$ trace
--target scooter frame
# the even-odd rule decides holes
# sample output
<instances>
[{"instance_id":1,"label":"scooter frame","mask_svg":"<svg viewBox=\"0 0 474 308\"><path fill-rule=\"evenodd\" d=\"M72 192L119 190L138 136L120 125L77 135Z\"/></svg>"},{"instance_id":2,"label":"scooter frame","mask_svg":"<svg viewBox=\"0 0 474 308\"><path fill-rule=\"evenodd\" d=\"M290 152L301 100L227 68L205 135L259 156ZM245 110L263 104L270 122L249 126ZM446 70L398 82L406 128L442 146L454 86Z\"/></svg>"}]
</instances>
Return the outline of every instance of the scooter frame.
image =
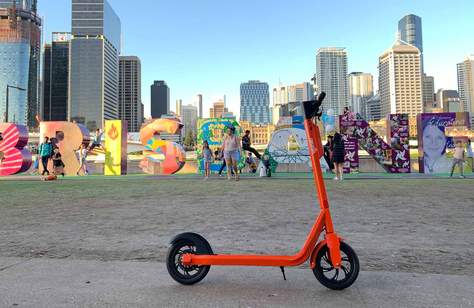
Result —
<instances>
[{"instance_id":1,"label":"scooter frame","mask_svg":"<svg viewBox=\"0 0 474 308\"><path fill-rule=\"evenodd\" d=\"M324 154L319 128L316 123L315 118L319 112L319 108L325 96L315 101L304 102L305 116L304 124L308 143L308 147L311 160L315 186L318 193L319 205L321 210L302 248L297 254L288 256L268 255L247 255L231 254L227 255L211 254L208 255L187 253L182 255L181 263L185 266L208 266L212 265L229 266L259 266L284 267L292 267L300 265L310 259L310 265L313 270L316 266L316 257L320 249L327 245L329 250L329 257L333 267L337 269L341 268L341 258L340 247L341 239L335 231L332 220L329 207L329 203L320 162L320 159ZM318 242L318 241L323 231L325 231L325 238Z\"/></svg>"}]
</instances>

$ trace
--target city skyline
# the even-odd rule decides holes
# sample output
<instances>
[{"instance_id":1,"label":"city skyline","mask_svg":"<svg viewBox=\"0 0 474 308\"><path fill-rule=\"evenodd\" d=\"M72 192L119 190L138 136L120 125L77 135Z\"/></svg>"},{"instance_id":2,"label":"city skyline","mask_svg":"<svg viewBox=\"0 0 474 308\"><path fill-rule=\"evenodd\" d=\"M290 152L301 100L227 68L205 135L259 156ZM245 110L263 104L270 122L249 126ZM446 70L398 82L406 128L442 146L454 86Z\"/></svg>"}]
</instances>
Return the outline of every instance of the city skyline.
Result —
<instances>
[{"instance_id":1,"label":"city skyline","mask_svg":"<svg viewBox=\"0 0 474 308\"><path fill-rule=\"evenodd\" d=\"M269 16L260 17L262 10L279 16L287 13L276 7L267 1L252 6L247 26L240 23L238 17L246 7L244 1L232 11L228 4L213 5L215 1L205 1L199 4L191 4L190 10L179 10L179 4L156 1L143 1L142 4L150 7L142 18L136 18L129 10L125 1L109 0L124 24L123 55L138 55L143 61L143 99L147 116L150 108L150 92L146 90L153 80L166 80L171 90L170 100L183 99L184 104L194 103L196 93L204 94L204 108L206 112L213 102L226 95L229 109L238 114L239 108L239 84L248 79L259 79L268 83L272 89L280 83L291 84L309 80L314 73L314 54L318 48L328 46L341 46L347 48L349 61L348 72L361 71L371 73L377 81L377 56L393 42L399 20L408 14L415 14L423 18L423 28L425 72L436 79L436 88L457 89L456 64L474 51L474 43L465 40L458 42L455 37L473 32L474 25L467 23L469 7L474 9L474 4L468 1L455 1L464 10L455 10L456 5L440 9L428 0L407 4L397 0L386 5L384 12L379 11L375 1L370 1L364 6L347 3L330 3L323 6L328 12L345 6L347 13L339 10L337 20L329 14L320 16L319 31L314 31L314 18L301 18L307 15L314 15L319 5L310 1L300 1L305 7L314 8L308 12L297 11L303 16L281 25L280 19ZM63 3L51 3L39 1L39 14L45 17L44 43L50 42L50 33L54 31L70 31L70 0ZM160 20L159 26L166 27L174 13L184 14L184 23L154 37L155 32L147 30L154 20ZM271 44L280 33L294 32L293 37L288 37L284 44L289 48L275 48ZM371 16L368 20L358 20L354 27L351 15L362 11ZM458 18L450 20L449 26L438 21L441 16L451 16L456 13ZM147 18L148 14L157 14L160 18ZM205 20L211 15L215 17L212 23ZM308 34L315 38L307 41ZM250 48L243 48L243 43Z\"/></svg>"}]
</instances>

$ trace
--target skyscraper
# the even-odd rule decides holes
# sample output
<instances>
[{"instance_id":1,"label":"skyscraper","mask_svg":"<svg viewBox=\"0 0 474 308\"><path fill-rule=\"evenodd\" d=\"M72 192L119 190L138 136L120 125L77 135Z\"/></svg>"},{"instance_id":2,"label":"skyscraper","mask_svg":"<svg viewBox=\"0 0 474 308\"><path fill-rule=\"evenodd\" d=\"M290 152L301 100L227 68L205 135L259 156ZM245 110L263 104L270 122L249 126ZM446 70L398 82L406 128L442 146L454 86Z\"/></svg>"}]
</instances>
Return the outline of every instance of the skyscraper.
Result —
<instances>
[{"instance_id":1,"label":"skyscraper","mask_svg":"<svg viewBox=\"0 0 474 308\"><path fill-rule=\"evenodd\" d=\"M423 106L425 109L429 108L433 108L434 104L435 85L434 78L434 77L423 74L422 81L423 79Z\"/></svg>"},{"instance_id":2,"label":"skyscraper","mask_svg":"<svg viewBox=\"0 0 474 308\"><path fill-rule=\"evenodd\" d=\"M225 101L223 100L219 100L219 101L214 103L212 108L210 108L210 118L222 118L223 114L227 113L229 112L227 107L225 107Z\"/></svg>"},{"instance_id":3,"label":"skyscraper","mask_svg":"<svg viewBox=\"0 0 474 308\"><path fill-rule=\"evenodd\" d=\"M36 0L0 0L0 117L3 121L7 111L6 92L8 87L9 98L8 103L8 121L17 123L27 125L31 128L36 126L36 122L35 118L40 112L39 86L41 42L41 30L42 20L37 14L37 5Z\"/></svg>"},{"instance_id":4,"label":"skyscraper","mask_svg":"<svg viewBox=\"0 0 474 308\"><path fill-rule=\"evenodd\" d=\"M248 121L254 124L270 124L270 115L269 104L270 100L269 93L269 87L267 83L262 82L253 80L245 83L242 83L240 87L240 121Z\"/></svg>"},{"instance_id":5,"label":"skyscraper","mask_svg":"<svg viewBox=\"0 0 474 308\"><path fill-rule=\"evenodd\" d=\"M471 119L471 124L474 125L474 55L469 57L468 57L462 62L457 65L458 89L459 94L461 102L463 106L463 111L470 113Z\"/></svg>"},{"instance_id":6,"label":"skyscraper","mask_svg":"<svg viewBox=\"0 0 474 308\"><path fill-rule=\"evenodd\" d=\"M69 81L69 57L71 37L70 33L53 33L52 38L52 43L45 45L44 53L43 72L43 94L41 119L47 121L66 121L68 118L68 103Z\"/></svg>"},{"instance_id":7,"label":"skyscraper","mask_svg":"<svg viewBox=\"0 0 474 308\"><path fill-rule=\"evenodd\" d=\"M202 94L198 94L197 97L197 104L199 111L199 118L203 119L203 96Z\"/></svg>"},{"instance_id":8,"label":"skyscraper","mask_svg":"<svg viewBox=\"0 0 474 308\"><path fill-rule=\"evenodd\" d=\"M418 48L401 41L398 39L391 48L384 52L379 58L379 90L381 102L381 112L383 117L391 113L406 113L413 117L423 111L423 100L421 62L421 54Z\"/></svg>"},{"instance_id":9,"label":"skyscraper","mask_svg":"<svg viewBox=\"0 0 474 308\"><path fill-rule=\"evenodd\" d=\"M367 112L367 108L366 104L369 99L373 97L374 93L373 84L373 77L370 73L354 72L349 75L349 90L350 104L352 111L360 114L364 118L366 118Z\"/></svg>"},{"instance_id":10,"label":"skyscraper","mask_svg":"<svg viewBox=\"0 0 474 308\"><path fill-rule=\"evenodd\" d=\"M176 104L175 108L176 114L177 116L181 116L182 112L182 108L183 104L182 99L178 99L177 101L176 99Z\"/></svg>"},{"instance_id":11,"label":"skyscraper","mask_svg":"<svg viewBox=\"0 0 474 308\"><path fill-rule=\"evenodd\" d=\"M170 90L165 81L154 81L154 83L151 87L151 114L152 118L156 119L161 118L162 115L170 114Z\"/></svg>"},{"instance_id":12,"label":"skyscraper","mask_svg":"<svg viewBox=\"0 0 474 308\"><path fill-rule=\"evenodd\" d=\"M339 48L330 47L326 48L321 48L317 51L316 60L316 80L319 92L326 92L326 98L323 104L324 110L333 109L336 114L342 114L344 108L348 103L348 81L347 83L348 66L347 53L345 48Z\"/></svg>"},{"instance_id":13,"label":"skyscraper","mask_svg":"<svg viewBox=\"0 0 474 308\"><path fill-rule=\"evenodd\" d=\"M275 125L277 124L281 115L281 110L282 106L287 105L289 102L288 87L280 85L279 86L274 88L273 91L273 101L271 113L272 117L272 124Z\"/></svg>"},{"instance_id":14,"label":"skyscraper","mask_svg":"<svg viewBox=\"0 0 474 308\"><path fill-rule=\"evenodd\" d=\"M144 119L143 110L143 105L141 99L141 62L139 58L135 56L121 56L119 60L119 118L122 120L126 120L128 124L128 132L139 132Z\"/></svg>"},{"instance_id":15,"label":"skyscraper","mask_svg":"<svg viewBox=\"0 0 474 308\"><path fill-rule=\"evenodd\" d=\"M107 0L72 0L72 34L70 58L69 115L69 119L84 124L91 130L102 127L105 119L117 119L119 115L118 108L119 60L121 41L121 24L120 20Z\"/></svg>"},{"instance_id":16,"label":"skyscraper","mask_svg":"<svg viewBox=\"0 0 474 308\"><path fill-rule=\"evenodd\" d=\"M382 119L381 104L380 96L381 95L377 94L371 98L368 99L366 103L366 120L369 121L377 121L381 119Z\"/></svg>"},{"instance_id":17,"label":"skyscraper","mask_svg":"<svg viewBox=\"0 0 474 308\"><path fill-rule=\"evenodd\" d=\"M418 16L411 14L407 15L400 20L398 24L398 31L400 35L400 39L404 42L414 46L420 50L421 54L423 54L423 47L422 24L422 19Z\"/></svg>"}]
</instances>

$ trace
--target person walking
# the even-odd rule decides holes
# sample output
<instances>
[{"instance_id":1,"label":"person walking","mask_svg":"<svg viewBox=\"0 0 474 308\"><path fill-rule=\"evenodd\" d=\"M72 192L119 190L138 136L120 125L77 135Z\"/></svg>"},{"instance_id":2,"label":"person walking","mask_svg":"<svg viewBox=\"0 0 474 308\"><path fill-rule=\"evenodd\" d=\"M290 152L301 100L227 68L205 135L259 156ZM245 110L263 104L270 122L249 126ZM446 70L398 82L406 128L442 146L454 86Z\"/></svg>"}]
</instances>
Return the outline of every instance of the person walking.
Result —
<instances>
[{"instance_id":1,"label":"person walking","mask_svg":"<svg viewBox=\"0 0 474 308\"><path fill-rule=\"evenodd\" d=\"M468 139L466 146L467 153L466 157L471 166L471 170L474 174L474 156L471 141L471 139Z\"/></svg>"},{"instance_id":2,"label":"person walking","mask_svg":"<svg viewBox=\"0 0 474 308\"><path fill-rule=\"evenodd\" d=\"M253 153L259 160L261 159L261 155L259 153L255 148L251 147L250 130L246 130L245 133L245 134L242 138L242 146L243 150Z\"/></svg>"},{"instance_id":3,"label":"person walking","mask_svg":"<svg viewBox=\"0 0 474 308\"><path fill-rule=\"evenodd\" d=\"M327 138L327 142L324 147L324 157L327 164L329 168L331 173L335 172L334 171L334 165L331 159L332 154L331 153L331 149L333 140L333 136L331 135L330 134Z\"/></svg>"},{"instance_id":4,"label":"person walking","mask_svg":"<svg viewBox=\"0 0 474 308\"><path fill-rule=\"evenodd\" d=\"M465 161L465 154L464 147L462 141L458 140L456 143L451 171L450 176L451 177L453 176L455 168L458 165L460 169L460 178L465 178L464 175L463 165Z\"/></svg>"},{"instance_id":5,"label":"person walking","mask_svg":"<svg viewBox=\"0 0 474 308\"><path fill-rule=\"evenodd\" d=\"M234 173L234 177L236 181L239 181L238 166L238 162L241 150L241 145L240 138L235 135L235 127L230 127L227 131L227 135L225 136L223 144L221 149L224 154L224 159L226 160L226 164L228 168L233 169ZM231 173L227 171L228 180L231 180Z\"/></svg>"},{"instance_id":6,"label":"person walking","mask_svg":"<svg viewBox=\"0 0 474 308\"><path fill-rule=\"evenodd\" d=\"M82 171L84 175L88 175L87 161L86 160L88 151L87 150L86 146L83 144L82 143L80 147L77 151L77 155L79 160L80 165L76 173L79 177L81 171Z\"/></svg>"},{"instance_id":7,"label":"person walking","mask_svg":"<svg viewBox=\"0 0 474 308\"><path fill-rule=\"evenodd\" d=\"M44 141L43 143L39 145L38 152L38 156L40 157L43 169L42 173L43 177L45 174L49 175L50 173L48 169L48 165L50 158L51 158L53 149L52 150L52 145L50 142L49 137L44 137Z\"/></svg>"},{"instance_id":8,"label":"person walking","mask_svg":"<svg viewBox=\"0 0 474 308\"><path fill-rule=\"evenodd\" d=\"M342 138L342 134L336 133L333 140L332 145L332 162L334 163L336 174L336 178L335 176L334 180L343 180L343 170L345 159L345 149L344 142Z\"/></svg>"},{"instance_id":9,"label":"person walking","mask_svg":"<svg viewBox=\"0 0 474 308\"><path fill-rule=\"evenodd\" d=\"M204 165L205 177L206 181L209 178L210 174L210 169L213 157L212 152L209 147L208 141L204 141L203 143L203 147L202 152Z\"/></svg>"},{"instance_id":10,"label":"person walking","mask_svg":"<svg viewBox=\"0 0 474 308\"><path fill-rule=\"evenodd\" d=\"M215 153L215 159L221 161L222 161L222 163L218 173L219 176L222 176L222 173L224 169L226 169L227 166L226 161L224 158L224 153L221 151L216 150ZM227 168L227 172L229 172L233 175L234 173L232 169L233 168Z\"/></svg>"}]
</instances>

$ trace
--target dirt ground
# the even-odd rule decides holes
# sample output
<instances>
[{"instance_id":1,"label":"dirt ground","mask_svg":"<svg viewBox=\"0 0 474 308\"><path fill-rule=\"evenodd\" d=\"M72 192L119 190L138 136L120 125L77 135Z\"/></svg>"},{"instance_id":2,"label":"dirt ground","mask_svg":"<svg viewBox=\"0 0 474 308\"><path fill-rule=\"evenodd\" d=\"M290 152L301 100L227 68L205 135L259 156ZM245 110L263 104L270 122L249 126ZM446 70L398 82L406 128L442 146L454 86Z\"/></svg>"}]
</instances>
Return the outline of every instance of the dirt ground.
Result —
<instances>
[{"instance_id":1,"label":"dirt ground","mask_svg":"<svg viewBox=\"0 0 474 308\"><path fill-rule=\"evenodd\" d=\"M129 177L115 178L91 177L82 179L70 179L54 182L0 182L0 257L60 258L104 260L133 260L164 261L169 240L176 234L187 231L199 232L209 240L215 252L292 254L301 247L318 211L312 180L298 179L244 179L237 183L215 178L209 181L176 178L167 180L148 177ZM359 255L362 270L381 270L385 271L474 275L474 180L381 179L375 180L349 180L341 183L327 182L335 228L353 247Z\"/></svg>"}]
</instances>

